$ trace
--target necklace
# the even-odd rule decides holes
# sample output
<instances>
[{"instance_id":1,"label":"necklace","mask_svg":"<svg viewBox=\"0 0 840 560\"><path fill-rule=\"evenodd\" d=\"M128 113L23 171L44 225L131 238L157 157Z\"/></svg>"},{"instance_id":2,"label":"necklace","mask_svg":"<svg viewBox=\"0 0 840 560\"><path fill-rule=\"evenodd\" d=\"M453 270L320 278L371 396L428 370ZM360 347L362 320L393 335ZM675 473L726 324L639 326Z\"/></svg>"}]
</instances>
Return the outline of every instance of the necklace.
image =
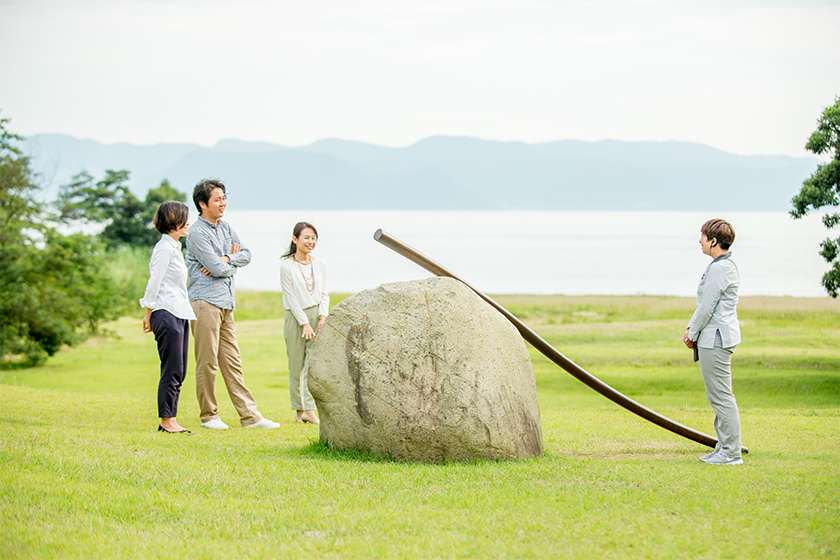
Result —
<instances>
[{"instance_id":1,"label":"necklace","mask_svg":"<svg viewBox=\"0 0 840 560\"><path fill-rule=\"evenodd\" d=\"M299 270L304 282L307 290L311 295L314 291L315 284L314 271L314 266L310 270L310 276L308 279L304 273L303 268L304 265L293 256L293 258L299 266ZM305 265L311 265L313 261L309 260L311 261Z\"/></svg>"}]
</instances>

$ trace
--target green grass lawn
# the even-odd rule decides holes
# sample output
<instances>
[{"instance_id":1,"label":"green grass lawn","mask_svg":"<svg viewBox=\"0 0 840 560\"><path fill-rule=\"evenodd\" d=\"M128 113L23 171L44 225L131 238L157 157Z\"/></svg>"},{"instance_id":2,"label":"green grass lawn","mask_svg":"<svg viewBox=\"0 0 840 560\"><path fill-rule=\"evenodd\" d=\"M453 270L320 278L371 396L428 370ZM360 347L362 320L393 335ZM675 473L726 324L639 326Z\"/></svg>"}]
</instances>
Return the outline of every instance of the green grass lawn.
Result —
<instances>
[{"instance_id":1,"label":"green grass lawn","mask_svg":"<svg viewBox=\"0 0 840 560\"><path fill-rule=\"evenodd\" d=\"M5 558L768 558L839 558L840 546L840 302L826 299L744 298L739 305L744 341L733 357L735 393L741 409L744 444L752 450L741 467L712 467L696 460L707 449L654 426L605 400L532 351L546 447L544 458L513 463L411 464L380 460L361 453L336 453L319 444L317 428L292 422L278 293L241 293L236 314L246 378L262 413L282 425L271 431L241 429L220 379L217 387L222 417L233 429L223 432L200 429L192 375L182 391L179 422L196 432L192 437L156 433L156 387L159 367L153 337L141 334L139 318L125 318L108 326L115 336L95 338L76 348L63 350L43 367L0 372L0 557ZM606 382L666 416L707 433L714 433L699 371L680 339L694 302L685 298L623 297L500 296L502 303L568 356Z\"/></svg>"}]
</instances>

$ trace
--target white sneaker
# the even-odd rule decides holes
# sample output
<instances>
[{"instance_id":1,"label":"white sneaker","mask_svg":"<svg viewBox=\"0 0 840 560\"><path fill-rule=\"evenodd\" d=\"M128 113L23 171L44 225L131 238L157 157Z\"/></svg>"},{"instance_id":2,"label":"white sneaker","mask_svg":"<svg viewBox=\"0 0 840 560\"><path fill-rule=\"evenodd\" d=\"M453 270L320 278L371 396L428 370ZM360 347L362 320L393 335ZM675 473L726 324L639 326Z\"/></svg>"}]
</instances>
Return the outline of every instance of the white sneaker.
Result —
<instances>
[{"instance_id":1,"label":"white sneaker","mask_svg":"<svg viewBox=\"0 0 840 560\"><path fill-rule=\"evenodd\" d=\"M714 455L719 452L719 448L715 448L712 452L699 458L699 460L704 461L704 462L711 458Z\"/></svg>"},{"instance_id":2,"label":"white sneaker","mask_svg":"<svg viewBox=\"0 0 840 560\"><path fill-rule=\"evenodd\" d=\"M721 452L717 452L707 459L700 458L708 464L721 465L739 465L743 464L742 458L730 458L722 453Z\"/></svg>"},{"instance_id":3,"label":"white sneaker","mask_svg":"<svg viewBox=\"0 0 840 560\"><path fill-rule=\"evenodd\" d=\"M262 418L261 420L253 424L246 426L248 428L255 428L272 429L279 428L280 424L272 421L265 418Z\"/></svg>"},{"instance_id":4,"label":"white sneaker","mask_svg":"<svg viewBox=\"0 0 840 560\"><path fill-rule=\"evenodd\" d=\"M201 426L205 428L221 430L226 430L229 428L219 417L214 419L207 422L202 422Z\"/></svg>"}]
</instances>

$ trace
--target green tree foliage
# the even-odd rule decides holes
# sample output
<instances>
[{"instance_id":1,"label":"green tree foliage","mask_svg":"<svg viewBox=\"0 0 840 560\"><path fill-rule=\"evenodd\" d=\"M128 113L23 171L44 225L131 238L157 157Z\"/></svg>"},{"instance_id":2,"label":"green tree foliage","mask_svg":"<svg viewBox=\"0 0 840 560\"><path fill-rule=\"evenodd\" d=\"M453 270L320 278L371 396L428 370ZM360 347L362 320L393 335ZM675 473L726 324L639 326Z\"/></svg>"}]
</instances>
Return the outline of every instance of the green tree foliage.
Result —
<instances>
[{"instance_id":1,"label":"green tree foliage","mask_svg":"<svg viewBox=\"0 0 840 560\"><path fill-rule=\"evenodd\" d=\"M0 268L0 367L37 365L55 353L62 344L72 344L84 338L84 333L94 333L103 321L116 318L120 309L121 296L110 275L102 244L95 238L79 234L64 236L48 225L46 209L35 197L39 190L28 159L14 144L20 137L5 130L8 119L0 119L0 252L3 256L3 264Z\"/></svg>"},{"instance_id":2,"label":"green tree foliage","mask_svg":"<svg viewBox=\"0 0 840 560\"><path fill-rule=\"evenodd\" d=\"M144 220L144 206L125 184L129 178L129 170L107 170L104 179L95 183L93 178L88 172L82 172L74 176L70 183L60 187L58 205L61 220L67 222L80 221L90 223L106 224L99 237L110 248L133 246L152 246L156 241L157 237Z\"/></svg>"},{"instance_id":3,"label":"green tree foliage","mask_svg":"<svg viewBox=\"0 0 840 560\"><path fill-rule=\"evenodd\" d=\"M167 200L186 201L186 195L172 187L166 178L161 182L160 186L148 192L144 201L140 201L129 189L126 185L129 178L129 170L107 170L104 180L94 183L94 178L87 172L82 172L74 176L70 183L61 187L57 204L61 220L66 222L83 221L81 222L106 224L99 237L110 248L142 247L151 248L161 236L152 227L152 220L160 203Z\"/></svg>"},{"instance_id":4,"label":"green tree foliage","mask_svg":"<svg viewBox=\"0 0 840 560\"><path fill-rule=\"evenodd\" d=\"M812 134L805 148L816 154L831 154L834 158L826 164L820 164L809 179L805 180L799 193L792 198L793 209L791 213L794 218L801 218L811 211L826 207L835 207L840 205L840 96L833 105L826 108L819 119L817 128ZM840 290L840 237L833 239L829 237L822 242L820 254L828 263L833 263L832 268L822 277L822 284L830 295L836 299ZM840 213L827 213L823 218L824 224L829 230L840 224Z\"/></svg>"},{"instance_id":5,"label":"green tree foliage","mask_svg":"<svg viewBox=\"0 0 840 560\"><path fill-rule=\"evenodd\" d=\"M149 190L145 198L144 203L143 219L146 223L151 224L156 211L160 204L165 201L174 200L184 202L186 201L186 194L172 187L167 179L163 179L159 187Z\"/></svg>"},{"instance_id":6,"label":"green tree foliage","mask_svg":"<svg viewBox=\"0 0 840 560\"><path fill-rule=\"evenodd\" d=\"M158 208L162 202L173 200L184 202L186 201L186 194L172 187L167 179L163 179L159 186L148 191L144 201L143 219L149 228L153 228L153 218ZM160 235L156 230L153 229L155 242L159 239ZM185 238L181 239L182 248L185 248Z\"/></svg>"}]
</instances>

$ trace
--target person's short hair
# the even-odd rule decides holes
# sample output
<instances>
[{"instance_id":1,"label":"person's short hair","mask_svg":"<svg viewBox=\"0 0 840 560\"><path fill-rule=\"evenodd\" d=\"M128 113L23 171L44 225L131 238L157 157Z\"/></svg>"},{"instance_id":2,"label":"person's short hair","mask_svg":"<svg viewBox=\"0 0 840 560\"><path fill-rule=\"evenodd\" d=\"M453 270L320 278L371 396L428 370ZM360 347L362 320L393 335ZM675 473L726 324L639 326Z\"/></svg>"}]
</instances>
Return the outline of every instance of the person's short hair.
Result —
<instances>
[{"instance_id":1,"label":"person's short hair","mask_svg":"<svg viewBox=\"0 0 840 560\"><path fill-rule=\"evenodd\" d=\"M182 202L178 201L166 201L161 203L156 212L153 219L153 223L156 229L162 234L166 234L179 229L187 223L189 214L188 206Z\"/></svg>"},{"instance_id":2,"label":"person's short hair","mask_svg":"<svg viewBox=\"0 0 840 560\"><path fill-rule=\"evenodd\" d=\"M735 232L733 227L728 221L721 219L712 219L705 222L701 228L701 233L705 235L708 240L716 239L721 248L728 250L735 240Z\"/></svg>"},{"instance_id":3,"label":"person's short hair","mask_svg":"<svg viewBox=\"0 0 840 560\"><path fill-rule=\"evenodd\" d=\"M207 205L213 190L219 187L223 192L227 192L224 183L219 180L211 179L204 179L195 185L193 196L193 200L200 215L202 211L200 204L202 202Z\"/></svg>"}]
</instances>

